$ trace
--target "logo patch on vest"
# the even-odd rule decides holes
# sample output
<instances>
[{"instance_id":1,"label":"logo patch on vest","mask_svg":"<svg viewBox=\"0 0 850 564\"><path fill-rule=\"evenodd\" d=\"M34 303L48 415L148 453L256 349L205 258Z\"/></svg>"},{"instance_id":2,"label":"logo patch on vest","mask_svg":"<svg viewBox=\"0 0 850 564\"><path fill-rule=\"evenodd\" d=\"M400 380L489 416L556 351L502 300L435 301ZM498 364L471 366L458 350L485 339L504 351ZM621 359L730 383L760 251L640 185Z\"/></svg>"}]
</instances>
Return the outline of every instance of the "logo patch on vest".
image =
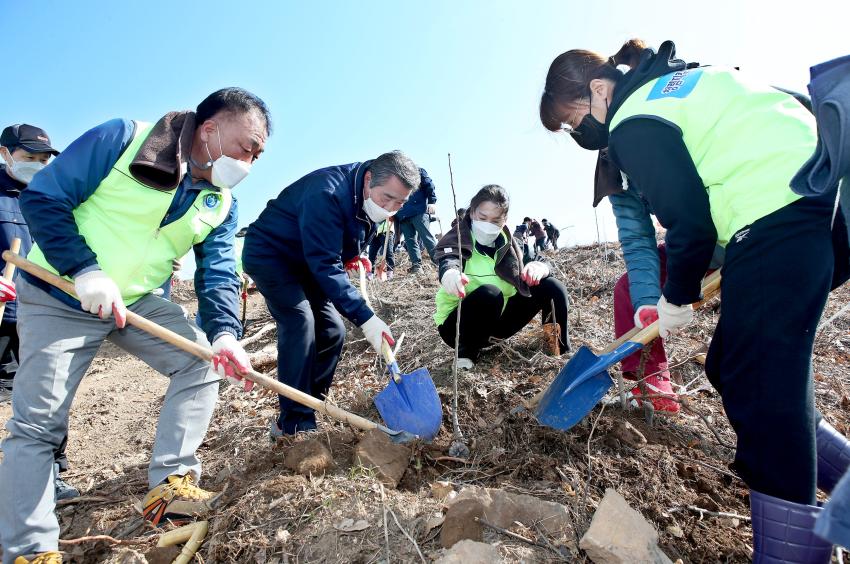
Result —
<instances>
[{"instance_id":1,"label":"logo patch on vest","mask_svg":"<svg viewBox=\"0 0 850 564\"><path fill-rule=\"evenodd\" d=\"M662 77L656 81L647 98L647 101L652 100L672 97L679 98L685 98L691 93L697 84L702 74L702 69L689 69L675 72L667 78Z\"/></svg>"},{"instance_id":2,"label":"logo patch on vest","mask_svg":"<svg viewBox=\"0 0 850 564\"><path fill-rule=\"evenodd\" d=\"M209 194L204 197L203 203L205 207L209 209L213 209L217 207L220 203L221 199L219 195L215 194Z\"/></svg>"}]
</instances>

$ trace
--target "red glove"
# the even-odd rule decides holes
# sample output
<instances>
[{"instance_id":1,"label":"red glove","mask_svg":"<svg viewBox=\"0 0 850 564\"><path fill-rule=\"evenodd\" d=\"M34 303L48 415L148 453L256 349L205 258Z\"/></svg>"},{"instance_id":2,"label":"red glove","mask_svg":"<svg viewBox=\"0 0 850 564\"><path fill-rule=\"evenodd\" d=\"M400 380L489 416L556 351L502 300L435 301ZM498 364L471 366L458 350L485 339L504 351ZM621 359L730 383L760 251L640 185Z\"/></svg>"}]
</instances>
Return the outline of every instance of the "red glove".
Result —
<instances>
[{"instance_id":1,"label":"red glove","mask_svg":"<svg viewBox=\"0 0 850 564\"><path fill-rule=\"evenodd\" d=\"M0 302L7 302L16 300L16 288L14 282L4 277L0 276Z\"/></svg>"},{"instance_id":2,"label":"red glove","mask_svg":"<svg viewBox=\"0 0 850 564\"><path fill-rule=\"evenodd\" d=\"M358 256L351 259L345 263L344 267L347 272L359 273L360 264L362 265L366 273L372 273L372 265L368 258L364 256Z\"/></svg>"},{"instance_id":3,"label":"red glove","mask_svg":"<svg viewBox=\"0 0 850 564\"><path fill-rule=\"evenodd\" d=\"M658 320L659 317L657 307L654 305L644 305L639 307L635 314L634 318L635 326L639 328L644 328Z\"/></svg>"},{"instance_id":4,"label":"red glove","mask_svg":"<svg viewBox=\"0 0 850 564\"><path fill-rule=\"evenodd\" d=\"M217 337L212 345L213 354L211 360L214 371L219 375L227 379L232 383L242 385L245 392L250 392L254 385L252 381L244 378L244 374L250 373L252 369L249 356L231 333L224 333Z\"/></svg>"}]
</instances>

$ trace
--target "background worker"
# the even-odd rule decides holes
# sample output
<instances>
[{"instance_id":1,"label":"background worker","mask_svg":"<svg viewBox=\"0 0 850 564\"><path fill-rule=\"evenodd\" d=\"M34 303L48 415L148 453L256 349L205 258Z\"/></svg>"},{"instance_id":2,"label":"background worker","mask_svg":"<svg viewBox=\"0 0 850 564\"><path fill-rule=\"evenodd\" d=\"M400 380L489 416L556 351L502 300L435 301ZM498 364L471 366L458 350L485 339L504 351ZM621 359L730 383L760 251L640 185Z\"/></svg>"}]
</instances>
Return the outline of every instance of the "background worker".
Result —
<instances>
[{"instance_id":1,"label":"background worker","mask_svg":"<svg viewBox=\"0 0 850 564\"><path fill-rule=\"evenodd\" d=\"M554 250L558 250L558 246L557 242L560 235L560 231L552 224L545 218L541 221L548 240L552 245Z\"/></svg>"},{"instance_id":2,"label":"background worker","mask_svg":"<svg viewBox=\"0 0 850 564\"><path fill-rule=\"evenodd\" d=\"M546 234L541 224L537 220L532 218L529 225L529 233L532 238L533 236L534 250L535 255L546 250Z\"/></svg>"},{"instance_id":3,"label":"background worker","mask_svg":"<svg viewBox=\"0 0 850 564\"><path fill-rule=\"evenodd\" d=\"M16 124L5 128L0 135L0 213L0 249L10 249L14 239L20 239L21 243L19 254L25 258L32 246L32 238L20 208L19 198L36 174L46 166L52 156L58 155L59 151L52 147L49 137L43 129L27 124ZM0 326L0 393L0 403L11 400L14 378L18 368L19 346L17 327L17 301L7 301ZM79 496L79 491L65 482L59 474L68 470L68 462L66 454L67 433L54 452L54 489L57 500L68 499ZM5 262L0 259L0 268L5 269ZM16 270L15 280L20 276Z\"/></svg>"},{"instance_id":4,"label":"background worker","mask_svg":"<svg viewBox=\"0 0 850 564\"><path fill-rule=\"evenodd\" d=\"M433 261L436 239L430 230L431 216L436 213L436 206L437 198L435 185L424 169L420 169L420 187L397 213L395 219L400 232L404 237L404 243L411 261L410 272L415 274L421 271L422 257L422 246L426 250Z\"/></svg>"},{"instance_id":5,"label":"background worker","mask_svg":"<svg viewBox=\"0 0 850 564\"><path fill-rule=\"evenodd\" d=\"M368 256L369 260L374 267L375 272L369 274L370 277L383 274L383 280L391 280L394 274L393 273L395 265L393 244L395 237L394 218L390 218L378 225L376 234L371 239L368 246ZM386 251L383 250L386 245ZM382 264L377 263L380 260Z\"/></svg>"}]
</instances>

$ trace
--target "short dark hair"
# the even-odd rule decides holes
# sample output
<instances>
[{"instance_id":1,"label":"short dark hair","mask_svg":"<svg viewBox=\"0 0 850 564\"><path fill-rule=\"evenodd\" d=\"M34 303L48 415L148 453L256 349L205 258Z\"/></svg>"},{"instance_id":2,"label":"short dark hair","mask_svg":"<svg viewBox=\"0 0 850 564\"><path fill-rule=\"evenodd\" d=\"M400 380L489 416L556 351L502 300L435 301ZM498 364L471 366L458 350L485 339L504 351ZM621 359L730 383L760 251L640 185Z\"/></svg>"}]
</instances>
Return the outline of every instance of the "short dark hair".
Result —
<instances>
[{"instance_id":1,"label":"short dark hair","mask_svg":"<svg viewBox=\"0 0 850 564\"><path fill-rule=\"evenodd\" d=\"M237 87L228 87L216 91L209 95L196 108L196 122L198 126L221 111L243 114L256 110L265 121L267 136L272 134L272 125L270 111L268 107L262 99L248 91Z\"/></svg>"},{"instance_id":2,"label":"short dark hair","mask_svg":"<svg viewBox=\"0 0 850 564\"><path fill-rule=\"evenodd\" d=\"M371 162L368 169L371 173L371 183L376 186L382 186L393 176L397 177L409 190L415 191L419 188L421 180L421 171L415 162L398 149L381 155Z\"/></svg>"},{"instance_id":3,"label":"short dark hair","mask_svg":"<svg viewBox=\"0 0 850 564\"><path fill-rule=\"evenodd\" d=\"M470 203L469 210L474 211L483 203L488 202L492 203L502 209L503 215L507 215L509 208L509 198L504 188L495 184L491 184L481 188L473 197Z\"/></svg>"},{"instance_id":4,"label":"short dark hair","mask_svg":"<svg viewBox=\"0 0 850 564\"><path fill-rule=\"evenodd\" d=\"M525 218L524 216L523 223L528 222L532 221L531 220L531 218L526 216Z\"/></svg>"}]
</instances>

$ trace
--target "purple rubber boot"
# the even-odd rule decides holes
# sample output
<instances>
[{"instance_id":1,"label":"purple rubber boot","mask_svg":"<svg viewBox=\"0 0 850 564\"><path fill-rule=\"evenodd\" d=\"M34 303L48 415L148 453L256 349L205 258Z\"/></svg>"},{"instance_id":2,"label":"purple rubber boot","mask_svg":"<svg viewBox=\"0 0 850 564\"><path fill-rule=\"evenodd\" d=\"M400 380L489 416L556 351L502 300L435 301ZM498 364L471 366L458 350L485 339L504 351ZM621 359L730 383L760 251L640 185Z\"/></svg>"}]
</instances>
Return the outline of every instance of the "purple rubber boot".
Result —
<instances>
[{"instance_id":1,"label":"purple rubber boot","mask_svg":"<svg viewBox=\"0 0 850 564\"><path fill-rule=\"evenodd\" d=\"M816 430L817 466L817 487L826 493L830 493L850 466L850 441L822 418Z\"/></svg>"},{"instance_id":2,"label":"purple rubber boot","mask_svg":"<svg viewBox=\"0 0 850 564\"><path fill-rule=\"evenodd\" d=\"M825 564L831 561L832 544L814 534L813 529L817 515L821 512L822 508L788 501L750 490L750 496L753 536L753 564L764 564L794 563L799 564Z\"/></svg>"}]
</instances>

